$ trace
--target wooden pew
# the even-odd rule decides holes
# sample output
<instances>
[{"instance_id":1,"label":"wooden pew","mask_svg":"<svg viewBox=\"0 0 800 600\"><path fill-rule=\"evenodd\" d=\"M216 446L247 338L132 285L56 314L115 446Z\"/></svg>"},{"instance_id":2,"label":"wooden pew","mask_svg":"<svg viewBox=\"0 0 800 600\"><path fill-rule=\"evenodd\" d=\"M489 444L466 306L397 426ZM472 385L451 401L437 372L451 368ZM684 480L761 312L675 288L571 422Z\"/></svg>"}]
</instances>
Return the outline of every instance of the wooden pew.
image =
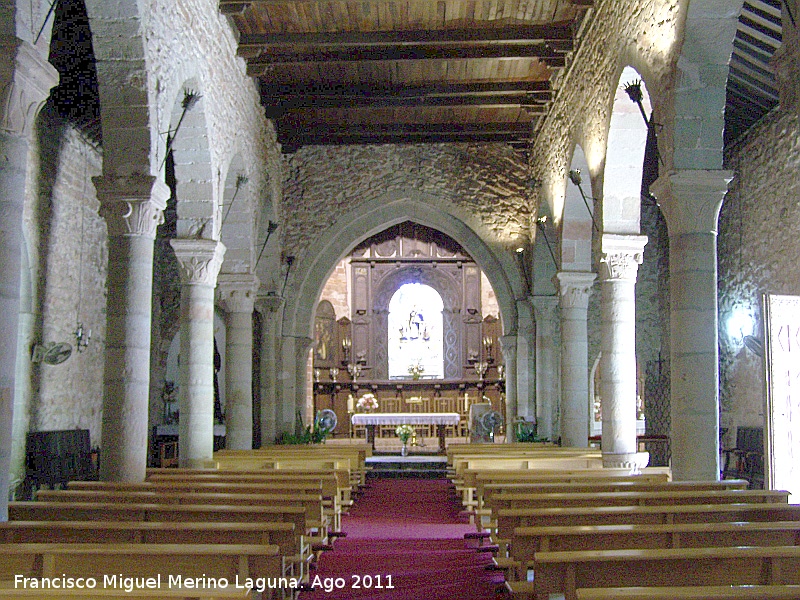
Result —
<instances>
[{"instance_id":1,"label":"wooden pew","mask_svg":"<svg viewBox=\"0 0 800 600\"><path fill-rule=\"evenodd\" d=\"M306 513L305 533L311 535L314 530L320 530L324 540L326 533L326 526L322 512L322 498L320 494L267 494L203 493L169 493L157 491L114 491L92 490L41 490L35 495L38 502L90 503L177 504L188 505L255 506L286 507L297 506L302 507Z\"/></svg>"},{"instance_id":2,"label":"wooden pew","mask_svg":"<svg viewBox=\"0 0 800 600\"><path fill-rule=\"evenodd\" d=\"M254 596L247 588L238 589L234 588L206 590L182 587L155 589L124 589L113 588L77 589L47 589L24 587L13 581L0 581L0 600L24 599L29 600L51 600L58 597L91 600L124 600L128 599L145 600L251 600ZM40 586L42 580L37 580Z\"/></svg>"},{"instance_id":3,"label":"wooden pew","mask_svg":"<svg viewBox=\"0 0 800 600\"><path fill-rule=\"evenodd\" d=\"M800 547L792 546L746 547L717 547L637 550L594 550L586 552L541 552L536 554L533 594L516 593L514 597L546 599L552 594L564 593L565 600L577 600L576 589L582 588L641 586L744 585L800 585Z\"/></svg>"},{"instance_id":4,"label":"wooden pew","mask_svg":"<svg viewBox=\"0 0 800 600\"><path fill-rule=\"evenodd\" d=\"M528 570L533 567L535 554L539 552L550 552L627 549L676 548L714 546L787 546L800 545L800 521L764 522L745 522L618 525L549 527L520 527L515 529L510 542L511 556L519 565L517 579L526 579Z\"/></svg>"},{"instance_id":5,"label":"wooden pew","mask_svg":"<svg viewBox=\"0 0 800 600\"><path fill-rule=\"evenodd\" d=\"M577 600L797 600L800 596L800 585L746 585L744 586L706 586L668 587L643 587L578 589L576 593Z\"/></svg>"},{"instance_id":6,"label":"wooden pew","mask_svg":"<svg viewBox=\"0 0 800 600\"><path fill-rule=\"evenodd\" d=\"M668 489L652 491L627 490L623 491L565 492L544 493L526 492L511 492L500 495L493 495L485 500L486 507L493 511L523 506L527 508L598 506L654 506L692 504L759 503L788 503L789 491L739 489L727 490L692 490Z\"/></svg>"},{"instance_id":7,"label":"wooden pew","mask_svg":"<svg viewBox=\"0 0 800 600\"><path fill-rule=\"evenodd\" d=\"M456 489L462 493L462 502L466 508L475 508L477 504L476 491L479 485L487 483L518 482L541 483L578 483L590 481L638 481L665 482L671 480L671 474L668 468L646 468L637 474L631 474L629 469L594 468L590 469L534 469L523 467L516 469L468 469L463 472L461 478L456 485Z\"/></svg>"},{"instance_id":8,"label":"wooden pew","mask_svg":"<svg viewBox=\"0 0 800 600\"><path fill-rule=\"evenodd\" d=\"M16 502L9 502L9 520L14 521L99 521L170 522L186 523L191 522L226 523L279 522L292 524L295 532L296 551L284 558L298 567L297 573L302 578L305 572L305 565L313 555L308 538L302 533L306 531L306 510L300 506L188 505L117 503Z\"/></svg>"},{"instance_id":9,"label":"wooden pew","mask_svg":"<svg viewBox=\"0 0 800 600\"><path fill-rule=\"evenodd\" d=\"M267 545L184 544L67 544L48 543L44 544L0 544L0 579L16 581L18 577L40 578L81 577L93 577L105 582L104 576L138 577L145 578L161 576L164 581L185 587L199 581L204 583L209 579L224 579L232 586L238 581L242 585L257 578L276 581L281 579L280 559L277 546ZM273 597L272 590L265 590L267 597Z\"/></svg>"},{"instance_id":10,"label":"wooden pew","mask_svg":"<svg viewBox=\"0 0 800 600\"><path fill-rule=\"evenodd\" d=\"M588 493L614 491L677 491L744 490L748 488L748 482L744 480L659 482L653 482L649 480L639 480L631 477L626 479L615 479L565 483L561 483L549 481L543 482L533 482L529 481L497 483L493 481L479 481L475 490L478 508L482 508L488 499L496 496L501 499L507 494L530 493Z\"/></svg>"},{"instance_id":11,"label":"wooden pew","mask_svg":"<svg viewBox=\"0 0 800 600\"><path fill-rule=\"evenodd\" d=\"M74 481L67 485L67 490L84 491L108 491L117 492L146 491L170 494L185 493L221 493L225 494L238 493L242 494L293 495L303 496L307 494L320 495L325 513L333 523L333 528L338 532L341 528L341 516L342 508L336 483L333 478L334 489L323 490L322 479L313 479L305 481L276 482L264 481L246 483L240 482L212 481L202 481L195 478L178 480L165 480L141 482L120 482Z\"/></svg>"},{"instance_id":12,"label":"wooden pew","mask_svg":"<svg viewBox=\"0 0 800 600\"><path fill-rule=\"evenodd\" d=\"M87 521L12 521L0 522L0 544L15 543L144 543L148 544L183 543L247 544L276 545L282 555L289 555L298 551L293 523L264 521L244 522L176 522L104 521Z\"/></svg>"},{"instance_id":13,"label":"wooden pew","mask_svg":"<svg viewBox=\"0 0 800 600\"><path fill-rule=\"evenodd\" d=\"M793 505L776 503L742 504L734 503L730 504L616 507L586 507L529 509L521 508L499 510L497 514L497 533L500 538L511 538L515 528L536 526L611 525L682 523L748 521L800 521L800 505Z\"/></svg>"},{"instance_id":14,"label":"wooden pew","mask_svg":"<svg viewBox=\"0 0 800 600\"><path fill-rule=\"evenodd\" d=\"M321 481L323 496L331 496L339 499L339 504L344 510L352 504L351 498L354 487L350 480L349 470L317 471L312 470L292 471L256 470L252 471L242 470L233 471L210 469L148 469L146 481L153 482L169 481L204 482L223 482L247 484L262 483L299 483Z\"/></svg>"}]
</instances>

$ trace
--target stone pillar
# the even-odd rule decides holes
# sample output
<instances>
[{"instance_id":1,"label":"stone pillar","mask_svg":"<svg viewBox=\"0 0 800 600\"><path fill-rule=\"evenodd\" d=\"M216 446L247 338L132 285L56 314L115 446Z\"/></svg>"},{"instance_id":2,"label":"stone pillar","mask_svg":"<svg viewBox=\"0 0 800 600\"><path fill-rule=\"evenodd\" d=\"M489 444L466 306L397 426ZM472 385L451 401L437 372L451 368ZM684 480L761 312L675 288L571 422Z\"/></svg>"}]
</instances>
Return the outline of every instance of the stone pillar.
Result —
<instances>
[{"instance_id":1,"label":"stone pillar","mask_svg":"<svg viewBox=\"0 0 800 600\"><path fill-rule=\"evenodd\" d=\"M308 404L307 383L307 372L309 352L314 340L306 337L284 335L281 339L281 367L279 375L280 385L280 392L277 419L278 434L286 432L294 432L296 424L296 417L297 413L306 418ZM305 426L310 423L304 422Z\"/></svg>"},{"instance_id":2,"label":"stone pillar","mask_svg":"<svg viewBox=\"0 0 800 600\"><path fill-rule=\"evenodd\" d=\"M278 391L277 378L279 366L278 356L279 322L277 315L284 301L282 297L274 295L259 297L256 303L256 307L262 315L261 372L261 446L273 444L279 432L277 424L277 400Z\"/></svg>"},{"instance_id":3,"label":"stone pillar","mask_svg":"<svg viewBox=\"0 0 800 600\"><path fill-rule=\"evenodd\" d=\"M213 457L214 397L213 373L214 369L214 290L218 273L221 266L225 248L221 242L205 239L185 239L178 238L170 241L178 261L181 277L181 310L179 388L179 466L187 468L204 468Z\"/></svg>"},{"instance_id":4,"label":"stone pillar","mask_svg":"<svg viewBox=\"0 0 800 600\"><path fill-rule=\"evenodd\" d=\"M679 171L660 177L650 188L657 196L667 223L670 243L670 279L671 449L673 478L677 480L715 480L719 478L719 383L717 275L717 224L719 212L733 172L721 171Z\"/></svg>"},{"instance_id":5,"label":"stone pillar","mask_svg":"<svg viewBox=\"0 0 800 600\"><path fill-rule=\"evenodd\" d=\"M558 298L551 296L538 296L533 299L536 319L536 374L537 435L553 440L556 436L555 431L555 425L559 394L559 387L558 366L559 356L557 310Z\"/></svg>"},{"instance_id":6,"label":"stone pillar","mask_svg":"<svg viewBox=\"0 0 800 600\"><path fill-rule=\"evenodd\" d=\"M506 421L505 425L506 433L506 442L512 441L510 435L513 429L512 425L517 413L517 341L518 339L516 335L505 335L498 338L499 340L504 359L506 384L505 389L506 398L505 399Z\"/></svg>"},{"instance_id":7,"label":"stone pillar","mask_svg":"<svg viewBox=\"0 0 800 600\"><path fill-rule=\"evenodd\" d=\"M152 302L153 257L156 228L163 220L163 211L170 193L169 188L155 177L140 175L127 178L104 176L93 178L101 205L100 214L107 222L109 241L108 275L107 284L109 307L107 314L100 476L105 481L143 481L147 464L149 390Z\"/></svg>"},{"instance_id":8,"label":"stone pillar","mask_svg":"<svg viewBox=\"0 0 800 600\"><path fill-rule=\"evenodd\" d=\"M561 436L563 445L573 447L588 447L589 423L589 382L587 317L589 299L596 274L588 272L560 272L556 275L561 313Z\"/></svg>"},{"instance_id":9,"label":"stone pillar","mask_svg":"<svg viewBox=\"0 0 800 600\"><path fill-rule=\"evenodd\" d=\"M55 69L34 46L15 37L3 37L0 41L0 152L0 337L4 342L0 347L0 521L7 521L7 505L12 442L13 411L20 297L20 278L22 237L22 219L28 163L29 140L35 118L53 86L58 82L58 75Z\"/></svg>"},{"instance_id":10,"label":"stone pillar","mask_svg":"<svg viewBox=\"0 0 800 600\"><path fill-rule=\"evenodd\" d=\"M648 238L644 236L608 234L604 233L601 242L600 276L601 288L601 340L602 358L600 363L602 412L602 449L604 466L636 470L647 465L648 454L637 452L636 419L635 285L638 266L642 262L643 250Z\"/></svg>"},{"instance_id":11,"label":"stone pillar","mask_svg":"<svg viewBox=\"0 0 800 600\"><path fill-rule=\"evenodd\" d=\"M253 449L253 439L252 368L253 358L253 313L256 293L259 284L258 277L250 274L224 274L219 275L217 294L219 304L226 313L226 342L225 389L226 447L230 449Z\"/></svg>"}]
</instances>

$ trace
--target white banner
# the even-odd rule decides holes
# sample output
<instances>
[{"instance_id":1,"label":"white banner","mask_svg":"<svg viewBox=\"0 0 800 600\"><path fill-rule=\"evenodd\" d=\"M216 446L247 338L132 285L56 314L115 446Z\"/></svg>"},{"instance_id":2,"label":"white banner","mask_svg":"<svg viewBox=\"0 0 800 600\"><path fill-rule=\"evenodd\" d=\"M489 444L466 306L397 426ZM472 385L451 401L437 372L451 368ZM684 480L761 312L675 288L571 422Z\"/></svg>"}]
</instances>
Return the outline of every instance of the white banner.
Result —
<instances>
[{"instance_id":1,"label":"white banner","mask_svg":"<svg viewBox=\"0 0 800 600\"><path fill-rule=\"evenodd\" d=\"M789 502L800 503L800 297L765 294L764 299L764 316L766 339L767 397L766 418L766 457L767 483L769 488L788 490L793 494Z\"/></svg>"}]
</instances>

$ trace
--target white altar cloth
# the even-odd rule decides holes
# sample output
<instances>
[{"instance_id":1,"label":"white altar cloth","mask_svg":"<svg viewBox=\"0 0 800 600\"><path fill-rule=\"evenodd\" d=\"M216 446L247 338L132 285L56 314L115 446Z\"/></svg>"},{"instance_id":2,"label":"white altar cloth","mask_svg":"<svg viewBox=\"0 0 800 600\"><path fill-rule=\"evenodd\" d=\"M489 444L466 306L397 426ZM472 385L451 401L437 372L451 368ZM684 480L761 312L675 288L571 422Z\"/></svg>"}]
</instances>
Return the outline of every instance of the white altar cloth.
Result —
<instances>
[{"instance_id":1,"label":"white altar cloth","mask_svg":"<svg viewBox=\"0 0 800 600\"><path fill-rule=\"evenodd\" d=\"M414 425L458 425L461 416L457 413L357 413L352 415L351 420L353 425L399 425L403 424Z\"/></svg>"}]
</instances>

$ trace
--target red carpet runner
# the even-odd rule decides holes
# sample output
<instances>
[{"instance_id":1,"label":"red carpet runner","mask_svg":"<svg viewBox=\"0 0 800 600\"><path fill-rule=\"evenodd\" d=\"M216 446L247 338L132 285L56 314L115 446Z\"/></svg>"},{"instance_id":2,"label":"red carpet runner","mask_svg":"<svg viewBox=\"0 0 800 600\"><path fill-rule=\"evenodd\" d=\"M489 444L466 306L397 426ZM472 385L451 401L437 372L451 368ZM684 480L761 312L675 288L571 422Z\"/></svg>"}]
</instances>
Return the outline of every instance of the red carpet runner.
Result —
<instances>
[{"instance_id":1,"label":"red carpet runner","mask_svg":"<svg viewBox=\"0 0 800 600\"><path fill-rule=\"evenodd\" d=\"M502 573L485 569L491 562L491 555L466 548L463 534L476 531L474 526L465 524L459 516L461 506L450 490L450 482L443 479L375 479L343 519L343 529L348 535L335 541L334 550L323 553L317 569L312 571L310 581L315 591L301 593L298 600L347 600L486 600L496 598L496 590L503 587Z\"/></svg>"}]
</instances>

